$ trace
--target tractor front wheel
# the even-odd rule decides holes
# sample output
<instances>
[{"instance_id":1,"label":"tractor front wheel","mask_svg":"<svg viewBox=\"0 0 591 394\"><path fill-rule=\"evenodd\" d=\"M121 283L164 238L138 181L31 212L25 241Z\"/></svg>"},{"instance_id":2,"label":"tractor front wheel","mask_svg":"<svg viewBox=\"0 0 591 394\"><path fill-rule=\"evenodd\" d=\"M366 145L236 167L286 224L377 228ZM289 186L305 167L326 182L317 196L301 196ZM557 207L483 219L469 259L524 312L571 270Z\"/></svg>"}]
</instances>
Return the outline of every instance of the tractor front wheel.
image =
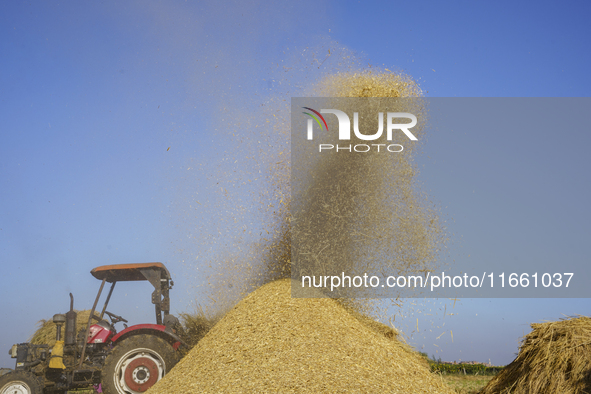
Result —
<instances>
[{"instance_id":1,"label":"tractor front wheel","mask_svg":"<svg viewBox=\"0 0 591 394\"><path fill-rule=\"evenodd\" d=\"M178 361L178 353L167 341L154 335L136 335L120 341L106 359L101 374L102 391L106 394L138 394L143 393L157 383Z\"/></svg>"},{"instance_id":2,"label":"tractor front wheel","mask_svg":"<svg viewBox=\"0 0 591 394\"><path fill-rule=\"evenodd\" d=\"M0 394L42 394L42 389L41 384L36 376L30 372L22 371L16 371L0 376Z\"/></svg>"}]
</instances>

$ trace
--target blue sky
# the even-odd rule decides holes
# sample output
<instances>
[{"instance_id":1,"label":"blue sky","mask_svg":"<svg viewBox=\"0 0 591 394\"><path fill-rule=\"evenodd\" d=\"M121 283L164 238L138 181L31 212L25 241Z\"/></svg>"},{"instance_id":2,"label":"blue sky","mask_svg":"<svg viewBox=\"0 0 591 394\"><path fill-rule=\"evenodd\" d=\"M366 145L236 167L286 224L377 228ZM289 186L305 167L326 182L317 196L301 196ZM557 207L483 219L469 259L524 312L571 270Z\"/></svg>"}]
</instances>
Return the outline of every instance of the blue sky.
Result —
<instances>
[{"instance_id":1,"label":"blue sky","mask_svg":"<svg viewBox=\"0 0 591 394\"><path fill-rule=\"evenodd\" d=\"M172 294L173 311L189 310L195 303L208 304L203 292L208 262L222 251L232 214L225 212L218 184L234 184L221 176L232 172L233 161L254 155L247 140L238 158L223 144L238 145L223 131L225 119L254 110L274 95L296 94L322 74L307 63L311 52L324 53L327 48L355 54L361 63L401 70L416 78L430 97L587 97L590 86L589 8L586 2L300 2L215 3L138 1L89 3L6 2L0 5L0 250L4 273L3 302L0 349L27 340L37 321L68 309L68 292L74 292L76 308L90 308L99 283L88 274L97 265L131 262L165 261L176 281ZM444 135L431 135L418 162L424 187L442 207L454 229L454 253L480 258L495 250L495 236L502 233L504 224L490 213L505 209L533 239L548 229L519 217L523 205L487 198L486 190L474 188L468 170L479 165L490 175L500 177L506 169L494 167L500 152L482 147L495 141L477 134L459 142L453 155L446 154ZM529 331L528 323L575 314L591 314L587 300L537 299L499 300L459 300L450 316L418 314L421 334L412 336L416 346L445 359L475 359L504 365L512 360L520 337ZM562 225L579 259L590 258L580 246L590 228L580 221L590 212L582 202L588 193L589 163L583 148L590 137L578 131L575 139L555 139L561 158L568 158L570 173L553 175L564 182L564 198L581 206L547 201L553 213L565 209ZM109 309L137 323L152 319L149 284L131 284L117 288L120 304ZM521 158L514 150L505 154L534 168L552 169L552 156L525 149ZM240 218L255 230L256 207L249 206L245 196L238 205L245 207ZM245 159L235 181L259 168ZM544 245L551 256L560 255L566 243ZM511 246L520 257L537 244L517 244ZM402 323L411 333L418 317L414 315ZM511 184L522 197L529 186ZM434 337L453 329L454 342L450 336ZM534 147L547 148L548 137ZM6 355L0 365L13 366ZM244 129L241 138L257 135ZM498 204L489 213L486 204ZM531 209L531 216L544 212Z\"/></svg>"}]
</instances>

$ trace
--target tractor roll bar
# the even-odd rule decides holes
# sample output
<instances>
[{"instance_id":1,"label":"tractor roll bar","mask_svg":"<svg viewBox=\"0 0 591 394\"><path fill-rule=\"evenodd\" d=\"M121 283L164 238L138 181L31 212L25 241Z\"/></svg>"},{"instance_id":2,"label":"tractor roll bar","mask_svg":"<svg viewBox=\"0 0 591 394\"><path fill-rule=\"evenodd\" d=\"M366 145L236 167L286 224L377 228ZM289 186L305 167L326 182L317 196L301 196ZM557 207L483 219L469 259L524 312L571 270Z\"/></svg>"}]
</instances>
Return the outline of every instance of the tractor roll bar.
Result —
<instances>
[{"instance_id":1,"label":"tractor roll bar","mask_svg":"<svg viewBox=\"0 0 591 394\"><path fill-rule=\"evenodd\" d=\"M98 293L90 313L88 322L82 351L80 360L79 369L81 369L84 361L85 353L86 348L91 325L93 316L105 283L106 282L106 278L104 278L99 289Z\"/></svg>"}]
</instances>

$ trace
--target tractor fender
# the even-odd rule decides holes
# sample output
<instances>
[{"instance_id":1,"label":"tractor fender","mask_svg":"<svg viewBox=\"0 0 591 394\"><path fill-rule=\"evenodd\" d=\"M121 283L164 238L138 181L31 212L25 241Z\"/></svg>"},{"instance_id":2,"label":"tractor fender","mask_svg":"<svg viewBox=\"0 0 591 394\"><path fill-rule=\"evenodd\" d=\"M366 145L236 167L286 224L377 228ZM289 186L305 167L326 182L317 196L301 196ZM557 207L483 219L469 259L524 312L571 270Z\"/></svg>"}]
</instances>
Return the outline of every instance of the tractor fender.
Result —
<instances>
[{"instance_id":1,"label":"tractor fender","mask_svg":"<svg viewBox=\"0 0 591 394\"><path fill-rule=\"evenodd\" d=\"M115 343L135 335L150 334L158 336L169 342L176 351L180 345L185 345L184 341L164 325L154 324L138 324L126 328L111 338L111 342Z\"/></svg>"}]
</instances>

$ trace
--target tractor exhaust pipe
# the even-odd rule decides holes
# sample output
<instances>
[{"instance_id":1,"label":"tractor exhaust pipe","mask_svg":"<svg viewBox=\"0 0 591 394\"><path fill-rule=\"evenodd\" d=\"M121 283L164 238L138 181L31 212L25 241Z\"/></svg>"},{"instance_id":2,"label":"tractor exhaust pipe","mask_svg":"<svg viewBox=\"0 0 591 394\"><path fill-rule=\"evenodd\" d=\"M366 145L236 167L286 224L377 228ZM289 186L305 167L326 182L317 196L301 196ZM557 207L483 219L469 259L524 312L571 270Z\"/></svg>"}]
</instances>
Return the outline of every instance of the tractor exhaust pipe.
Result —
<instances>
[{"instance_id":1,"label":"tractor exhaust pipe","mask_svg":"<svg viewBox=\"0 0 591 394\"><path fill-rule=\"evenodd\" d=\"M65 345L72 345L76 344L76 335L77 313L73 310L74 301L72 293L70 293L70 310L66 313L65 332Z\"/></svg>"}]
</instances>

